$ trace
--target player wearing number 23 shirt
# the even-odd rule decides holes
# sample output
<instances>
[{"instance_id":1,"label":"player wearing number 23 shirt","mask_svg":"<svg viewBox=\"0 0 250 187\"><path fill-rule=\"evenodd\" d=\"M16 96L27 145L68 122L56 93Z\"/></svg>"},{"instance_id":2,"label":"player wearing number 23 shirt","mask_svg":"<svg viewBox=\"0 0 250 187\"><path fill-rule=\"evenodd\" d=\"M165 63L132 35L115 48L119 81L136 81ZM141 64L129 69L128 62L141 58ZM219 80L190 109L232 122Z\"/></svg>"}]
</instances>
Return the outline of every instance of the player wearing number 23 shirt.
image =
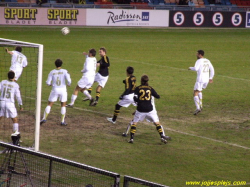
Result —
<instances>
[{"instance_id":1,"label":"player wearing number 23 shirt","mask_svg":"<svg viewBox=\"0 0 250 187\"><path fill-rule=\"evenodd\" d=\"M164 130L159 121L159 119L156 110L154 110L152 103L152 97L159 99L160 97L156 91L148 84L149 78L146 74L141 77L141 85L137 87L136 88L134 94L134 100L137 104L137 109L134 116L133 123L131 126L129 143L133 143L134 139L134 135L136 131L136 126L139 121L143 121L146 118L153 122L156 127L156 129L158 132L163 143L167 143L167 139L168 140L172 139L168 136L165 136Z\"/></svg>"},{"instance_id":2,"label":"player wearing number 23 shirt","mask_svg":"<svg viewBox=\"0 0 250 187\"><path fill-rule=\"evenodd\" d=\"M208 59L204 58L204 51L202 50L198 50L196 55L198 60L196 62L194 67L189 67L189 70L196 71L197 73L197 77L196 82L194 86L194 101L196 106L196 110L193 115L197 115L203 109L202 100L202 90L206 88L208 84L213 82L214 72L214 68L210 61Z\"/></svg>"}]
</instances>

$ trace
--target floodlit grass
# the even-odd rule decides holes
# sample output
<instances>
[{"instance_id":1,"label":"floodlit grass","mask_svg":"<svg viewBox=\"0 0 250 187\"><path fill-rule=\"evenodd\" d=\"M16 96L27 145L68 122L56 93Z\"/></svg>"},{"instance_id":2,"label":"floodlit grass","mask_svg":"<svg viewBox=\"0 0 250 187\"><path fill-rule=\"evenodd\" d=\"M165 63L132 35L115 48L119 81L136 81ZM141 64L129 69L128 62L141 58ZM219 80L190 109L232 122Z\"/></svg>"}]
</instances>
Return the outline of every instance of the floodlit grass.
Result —
<instances>
[{"instance_id":1,"label":"floodlit grass","mask_svg":"<svg viewBox=\"0 0 250 187\"><path fill-rule=\"evenodd\" d=\"M80 101L84 97L80 94L75 104L76 108L67 108L67 127L59 127L60 117L59 103L53 107L47 123L41 127L41 151L107 170L175 187L182 187L186 185L186 181L246 181L250 186L250 152L249 89L250 85L249 72L250 30L244 29L190 29L136 28L71 28L71 33L65 36L61 35L59 27L0 27L0 37L30 42L44 44L44 53L42 107L43 112L51 88L46 86L45 81L49 72L54 68L54 62L56 58L61 58L64 62L63 67L70 72L72 79L72 86L68 88L68 100L81 76L81 71L84 61L84 57L81 53L91 48L106 46L111 63L109 80L106 86L102 91L100 101L96 107L89 107L87 103ZM116 125L107 122L105 118L113 115L114 107L124 89L122 82L126 75L125 71L127 66L134 66L138 86L142 74L147 74L150 79L150 84L158 92L161 98L155 102L158 114L167 134L171 136L173 140L166 145L160 143L159 135L152 124L146 122L138 124L133 145L127 143L128 139L121 136L132 117L131 113L136 109L132 106L122 109ZM197 116L192 114L195 109L192 93L197 73L186 70L191 66L195 65L196 58L195 54L198 49L203 49L207 58L211 61L215 69L214 83L209 85L203 93L204 111Z\"/></svg>"}]
</instances>

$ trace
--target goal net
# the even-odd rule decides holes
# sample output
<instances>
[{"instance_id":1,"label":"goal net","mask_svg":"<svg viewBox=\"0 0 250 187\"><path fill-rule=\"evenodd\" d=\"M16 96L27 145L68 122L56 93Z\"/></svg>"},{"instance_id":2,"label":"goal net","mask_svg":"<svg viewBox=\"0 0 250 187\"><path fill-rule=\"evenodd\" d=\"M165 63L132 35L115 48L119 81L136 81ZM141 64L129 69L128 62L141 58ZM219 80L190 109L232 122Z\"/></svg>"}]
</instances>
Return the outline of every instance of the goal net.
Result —
<instances>
[{"instance_id":1,"label":"goal net","mask_svg":"<svg viewBox=\"0 0 250 187\"><path fill-rule=\"evenodd\" d=\"M19 129L21 136L21 145L27 147L34 147L37 152L39 149L40 120L41 100L42 71L43 53L43 45L39 44L25 42L6 39L0 38L0 81L5 80L9 80L7 75L10 70L11 62L12 58L12 54L7 53L6 48L10 51L15 51L17 46L21 47L22 49L21 53L27 57L28 64L23 70L21 75L17 82L20 88L21 95L23 104L23 111L19 110L18 102L16 100L15 104L18 114L17 118L18 118ZM0 120L0 141L7 142L11 142L11 135L13 132L13 122L11 118L7 118L3 116Z\"/></svg>"}]
</instances>

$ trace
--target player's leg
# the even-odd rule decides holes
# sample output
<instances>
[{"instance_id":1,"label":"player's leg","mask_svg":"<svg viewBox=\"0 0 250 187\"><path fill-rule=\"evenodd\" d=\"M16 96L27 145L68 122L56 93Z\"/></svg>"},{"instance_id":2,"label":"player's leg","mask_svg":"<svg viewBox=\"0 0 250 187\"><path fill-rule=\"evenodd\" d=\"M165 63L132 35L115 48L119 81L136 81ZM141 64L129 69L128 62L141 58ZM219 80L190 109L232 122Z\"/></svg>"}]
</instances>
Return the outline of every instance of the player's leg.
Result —
<instances>
[{"instance_id":1,"label":"player's leg","mask_svg":"<svg viewBox=\"0 0 250 187\"><path fill-rule=\"evenodd\" d=\"M11 134L11 138L14 145L19 145L20 138L21 138L19 130L19 126L17 117L13 117L15 118L11 118L13 122L13 133Z\"/></svg>"},{"instance_id":2,"label":"player's leg","mask_svg":"<svg viewBox=\"0 0 250 187\"><path fill-rule=\"evenodd\" d=\"M86 100L86 101L89 100L90 100L90 104L88 105L92 106L94 102L94 100L90 94L89 93L87 89L83 89L82 91L83 93L86 97L84 100L85 101ZM87 98L87 100L85 99Z\"/></svg>"},{"instance_id":3,"label":"player's leg","mask_svg":"<svg viewBox=\"0 0 250 187\"><path fill-rule=\"evenodd\" d=\"M134 135L136 131L136 127L137 123L133 122L132 126L131 124L130 133L130 141L129 139L128 143L133 143L134 139Z\"/></svg>"},{"instance_id":4,"label":"player's leg","mask_svg":"<svg viewBox=\"0 0 250 187\"><path fill-rule=\"evenodd\" d=\"M198 95L199 98L200 110L204 109L203 108L202 102L203 96L202 92L199 92Z\"/></svg>"},{"instance_id":5,"label":"player's leg","mask_svg":"<svg viewBox=\"0 0 250 187\"><path fill-rule=\"evenodd\" d=\"M66 126L67 124L65 121L66 111L66 107L67 97L68 95L66 90L62 92L61 93L59 97L59 99L61 103L61 124L62 126Z\"/></svg>"},{"instance_id":6,"label":"player's leg","mask_svg":"<svg viewBox=\"0 0 250 187\"><path fill-rule=\"evenodd\" d=\"M40 125L44 123L46 123L47 119L48 116L51 110L51 106L52 107L54 102L51 102L53 96L51 93L49 99L48 104L45 109L44 112L42 120L40 121Z\"/></svg>"},{"instance_id":7,"label":"player's leg","mask_svg":"<svg viewBox=\"0 0 250 187\"><path fill-rule=\"evenodd\" d=\"M91 87L87 89L87 91L89 94L90 95L91 95L92 89L92 87ZM84 98L83 101L87 101L90 100L88 96ZM86 95L86 94L85 93L85 95Z\"/></svg>"},{"instance_id":8,"label":"player's leg","mask_svg":"<svg viewBox=\"0 0 250 187\"><path fill-rule=\"evenodd\" d=\"M133 143L134 139L134 137L136 130L136 126L139 121L143 121L145 118L147 114L148 113L142 113L138 111L136 111L133 119L133 124L131 125L130 132L130 140L127 142L132 143Z\"/></svg>"},{"instance_id":9,"label":"player's leg","mask_svg":"<svg viewBox=\"0 0 250 187\"><path fill-rule=\"evenodd\" d=\"M95 102L95 106L97 104L101 94L102 86L98 85L96 89L96 95Z\"/></svg>"},{"instance_id":10,"label":"player's leg","mask_svg":"<svg viewBox=\"0 0 250 187\"><path fill-rule=\"evenodd\" d=\"M82 89L83 88L81 88L77 85L71 97L71 102L67 105L65 106L69 107L73 107L74 104L76 99L77 99L78 92Z\"/></svg>"},{"instance_id":11,"label":"player's leg","mask_svg":"<svg viewBox=\"0 0 250 187\"><path fill-rule=\"evenodd\" d=\"M17 81L20 77L22 73L22 70L18 70L14 71L15 73L15 81Z\"/></svg>"},{"instance_id":12,"label":"player's leg","mask_svg":"<svg viewBox=\"0 0 250 187\"><path fill-rule=\"evenodd\" d=\"M19 132L19 126L17 117L13 117L15 118L11 118L13 123L13 133Z\"/></svg>"},{"instance_id":13,"label":"player's leg","mask_svg":"<svg viewBox=\"0 0 250 187\"><path fill-rule=\"evenodd\" d=\"M65 122L66 110L66 100L65 102L61 102L61 124L62 126L66 126L68 124Z\"/></svg>"},{"instance_id":14,"label":"player's leg","mask_svg":"<svg viewBox=\"0 0 250 187\"><path fill-rule=\"evenodd\" d=\"M133 125L133 120L131 120L126 129L126 130L122 135L122 136L127 137L128 133L129 134L131 127L132 123Z\"/></svg>"},{"instance_id":15,"label":"player's leg","mask_svg":"<svg viewBox=\"0 0 250 187\"><path fill-rule=\"evenodd\" d=\"M160 136L161 140L163 143L167 143L167 139L168 140L172 139L168 136L165 136L165 134L163 126L160 124L158 115L157 114L156 110L152 110L154 111L149 112L146 117L146 119L150 119L150 121L152 121L156 127L156 129L158 132Z\"/></svg>"},{"instance_id":16,"label":"player's leg","mask_svg":"<svg viewBox=\"0 0 250 187\"><path fill-rule=\"evenodd\" d=\"M201 84L197 82L196 81L194 88L194 94L193 92L195 107L196 105L196 111L195 109L194 115L197 115L200 111L201 113L200 106L200 100L198 95L201 90L202 92Z\"/></svg>"},{"instance_id":17,"label":"player's leg","mask_svg":"<svg viewBox=\"0 0 250 187\"><path fill-rule=\"evenodd\" d=\"M106 77L103 76L98 73L97 73L95 77L95 80L94 81L98 83L98 85L96 89L96 96L95 101L92 106L96 106L98 103L101 93L101 91L105 86L108 80L108 76Z\"/></svg>"},{"instance_id":18,"label":"player's leg","mask_svg":"<svg viewBox=\"0 0 250 187\"><path fill-rule=\"evenodd\" d=\"M107 118L108 121L114 124L116 123L117 116L120 114L120 108L123 106L119 105L119 103L115 105L115 108L114 113L112 118Z\"/></svg>"},{"instance_id":19,"label":"player's leg","mask_svg":"<svg viewBox=\"0 0 250 187\"><path fill-rule=\"evenodd\" d=\"M203 108L203 96L202 92L203 91L199 91L198 95L200 104L200 110L204 109ZM206 89L207 85L208 87L208 82L204 82L206 83L202 83L202 90L205 89Z\"/></svg>"},{"instance_id":20,"label":"player's leg","mask_svg":"<svg viewBox=\"0 0 250 187\"><path fill-rule=\"evenodd\" d=\"M170 136L166 136L162 125L161 125L159 121L158 122L154 122L155 127L156 125L156 130L157 130L160 136L162 142L166 144L167 142L167 140L171 140L171 137Z\"/></svg>"}]
</instances>

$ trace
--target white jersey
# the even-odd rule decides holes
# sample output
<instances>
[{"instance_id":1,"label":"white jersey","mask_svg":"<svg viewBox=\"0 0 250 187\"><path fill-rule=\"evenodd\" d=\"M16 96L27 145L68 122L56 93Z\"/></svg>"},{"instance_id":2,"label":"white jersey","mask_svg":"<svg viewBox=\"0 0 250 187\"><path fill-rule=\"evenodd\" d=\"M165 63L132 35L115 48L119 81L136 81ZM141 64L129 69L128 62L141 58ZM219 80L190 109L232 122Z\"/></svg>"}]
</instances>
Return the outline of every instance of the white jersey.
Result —
<instances>
[{"instance_id":1,"label":"white jersey","mask_svg":"<svg viewBox=\"0 0 250 187\"><path fill-rule=\"evenodd\" d=\"M17 100L19 105L22 105L22 101L20 91L19 86L16 82L7 80L4 80L0 82L0 90L1 94L0 97L0 101L5 101L7 104L7 102L11 103L15 103L15 97Z\"/></svg>"},{"instance_id":2,"label":"white jersey","mask_svg":"<svg viewBox=\"0 0 250 187\"><path fill-rule=\"evenodd\" d=\"M84 64L83 69L81 72L83 73L83 77L88 77L95 76L96 68L97 61L95 57L88 57L88 55L86 55L86 59Z\"/></svg>"},{"instance_id":3,"label":"white jersey","mask_svg":"<svg viewBox=\"0 0 250 187\"><path fill-rule=\"evenodd\" d=\"M48 78L46 82L47 85L52 86L52 90L59 88L62 89L63 87L66 91L66 80L69 87L71 84L71 78L67 70L63 69L55 69L53 70L49 73Z\"/></svg>"},{"instance_id":4,"label":"white jersey","mask_svg":"<svg viewBox=\"0 0 250 187\"><path fill-rule=\"evenodd\" d=\"M209 82L209 79L213 79L214 75L214 68L210 61L208 59L204 58L201 58L197 60L194 67L190 67L189 69L193 71L196 71L197 73L197 77L196 82L200 82L204 83Z\"/></svg>"},{"instance_id":5,"label":"white jersey","mask_svg":"<svg viewBox=\"0 0 250 187\"><path fill-rule=\"evenodd\" d=\"M26 56L21 53L17 51L12 51L13 55L12 53L11 65L10 70L15 71L13 72L18 71L22 71L22 69L28 65L27 59Z\"/></svg>"}]
</instances>

